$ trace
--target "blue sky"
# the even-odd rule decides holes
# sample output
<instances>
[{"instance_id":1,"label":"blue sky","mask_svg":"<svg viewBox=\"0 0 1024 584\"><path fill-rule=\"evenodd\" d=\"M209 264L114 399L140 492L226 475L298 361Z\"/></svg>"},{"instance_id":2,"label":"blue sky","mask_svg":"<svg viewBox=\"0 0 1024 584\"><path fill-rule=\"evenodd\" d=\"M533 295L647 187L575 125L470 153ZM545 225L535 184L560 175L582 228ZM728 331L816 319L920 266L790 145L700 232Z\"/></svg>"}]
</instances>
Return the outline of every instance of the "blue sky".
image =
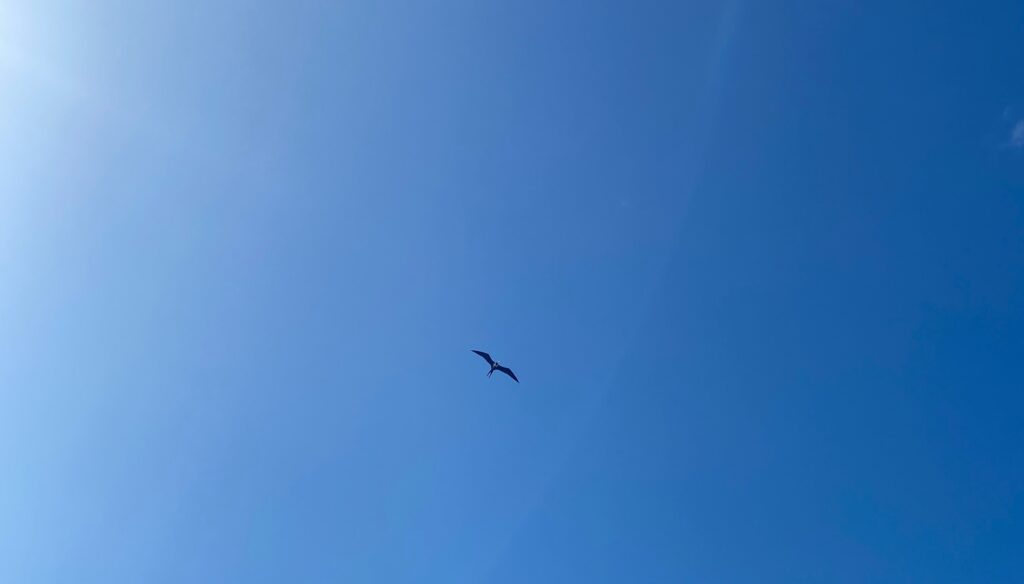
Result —
<instances>
[{"instance_id":1,"label":"blue sky","mask_svg":"<svg viewBox=\"0 0 1024 584\"><path fill-rule=\"evenodd\" d=\"M1024 372L1024 7L1018 2L957 3L719 2L150 2L41 0L0 4L0 578L14 582L1016 582L1024 579ZM516 370L523 384L491 378L470 348L486 349Z\"/></svg>"}]
</instances>

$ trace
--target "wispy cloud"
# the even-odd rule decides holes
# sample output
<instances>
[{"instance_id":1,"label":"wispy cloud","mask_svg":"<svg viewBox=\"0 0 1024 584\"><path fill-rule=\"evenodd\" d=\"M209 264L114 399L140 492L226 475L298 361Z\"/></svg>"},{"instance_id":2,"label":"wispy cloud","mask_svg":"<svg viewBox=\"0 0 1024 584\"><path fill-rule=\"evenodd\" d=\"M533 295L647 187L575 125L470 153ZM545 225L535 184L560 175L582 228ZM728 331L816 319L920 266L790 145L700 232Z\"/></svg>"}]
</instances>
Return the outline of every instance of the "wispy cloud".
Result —
<instances>
[{"instance_id":1,"label":"wispy cloud","mask_svg":"<svg viewBox=\"0 0 1024 584\"><path fill-rule=\"evenodd\" d=\"M1011 131L1010 140L1010 144L1015 147L1024 147L1024 118L1016 122Z\"/></svg>"}]
</instances>

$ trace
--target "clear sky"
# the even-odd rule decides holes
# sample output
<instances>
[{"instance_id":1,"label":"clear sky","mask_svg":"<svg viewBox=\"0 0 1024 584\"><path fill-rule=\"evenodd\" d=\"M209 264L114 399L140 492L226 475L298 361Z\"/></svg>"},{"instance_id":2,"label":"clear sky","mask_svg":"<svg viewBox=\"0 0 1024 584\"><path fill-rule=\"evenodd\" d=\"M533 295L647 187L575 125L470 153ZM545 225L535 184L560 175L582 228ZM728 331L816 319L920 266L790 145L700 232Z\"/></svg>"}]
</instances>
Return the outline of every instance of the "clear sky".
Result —
<instances>
[{"instance_id":1,"label":"clear sky","mask_svg":"<svg viewBox=\"0 0 1024 584\"><path fill-rule=\"evenodd\" d=\"M267 2L33 0L0 4L0 581L85 583L238 582L510 583L565 582L942 582L1019 583L1024 575L1024 3L1005 2L605 2L518 0ZM521 385L488 371L471 349L487 350L519 373Z\"/></svg>"}]
</instances>

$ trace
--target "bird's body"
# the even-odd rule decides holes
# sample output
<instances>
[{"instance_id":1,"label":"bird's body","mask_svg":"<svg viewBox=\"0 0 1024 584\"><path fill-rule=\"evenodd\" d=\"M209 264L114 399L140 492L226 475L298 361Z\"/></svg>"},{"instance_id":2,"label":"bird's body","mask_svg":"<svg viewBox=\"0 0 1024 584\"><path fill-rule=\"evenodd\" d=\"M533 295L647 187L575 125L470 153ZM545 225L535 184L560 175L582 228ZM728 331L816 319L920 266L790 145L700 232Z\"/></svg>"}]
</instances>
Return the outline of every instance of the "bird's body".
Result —
<instances>
[{"instance_id":1,"label":"bird's body","mask_svg":"<svg viewBox=\"0 0 1024 584\"><path fill-rule=\"evenodd\" d=\"M490 369L487 374L488 378L492 375L494 371L499 371L506 374L518 383L519 381L515 374L508 368L503 366L492 358L488 353L476 350L471 350L487 361L490 366Z\"/></svg>"}]
</instances>

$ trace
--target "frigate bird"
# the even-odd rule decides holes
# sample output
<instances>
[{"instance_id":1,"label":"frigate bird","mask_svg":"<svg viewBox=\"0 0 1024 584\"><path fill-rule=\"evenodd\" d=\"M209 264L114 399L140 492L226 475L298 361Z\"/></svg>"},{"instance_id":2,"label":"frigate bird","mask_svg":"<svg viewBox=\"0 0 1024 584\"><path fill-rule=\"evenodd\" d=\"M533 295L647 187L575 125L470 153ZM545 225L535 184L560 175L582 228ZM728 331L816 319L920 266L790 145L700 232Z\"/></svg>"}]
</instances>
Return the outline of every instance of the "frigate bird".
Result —
<instances>
[{"instance_id":1,"label":"frigate bird","mask_svg":"<svg viewBox=\"0 0 1024 584\"><path fill-rule=\"evenodd\" d=\"M501 365L493 359L488 353L477 350L471 350L475 353L483 358L490 365L490 369L486 376L490 377L494 371L499 371L506 374L518 383L518 379L511 369L508 368Z\"/></svg>"}]
</instances>

